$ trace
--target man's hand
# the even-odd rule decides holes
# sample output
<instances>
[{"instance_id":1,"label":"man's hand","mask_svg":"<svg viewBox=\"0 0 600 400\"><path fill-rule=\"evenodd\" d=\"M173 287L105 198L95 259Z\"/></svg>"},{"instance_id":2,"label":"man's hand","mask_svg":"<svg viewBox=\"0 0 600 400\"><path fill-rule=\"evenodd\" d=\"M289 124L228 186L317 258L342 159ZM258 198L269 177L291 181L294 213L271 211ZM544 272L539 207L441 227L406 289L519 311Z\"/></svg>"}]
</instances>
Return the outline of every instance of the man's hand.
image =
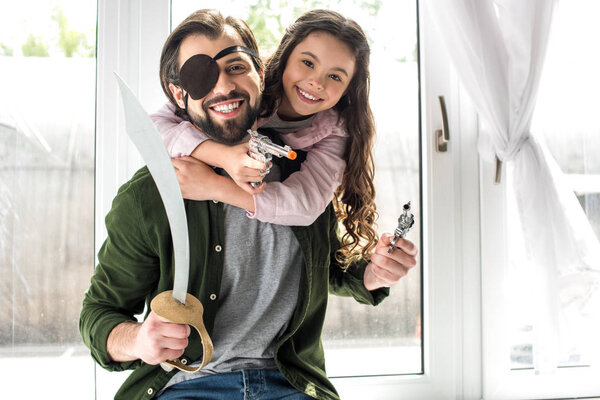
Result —
<instances>
[{"instance_id":1,"label":"man's hand","mask_svg":"<svg viewBox=\"0 0 600 400\"><path fill-rule=\"evenodd\" d=\"M416 266L416 256L418 252L415 245L406 239L400 238L396 241L395 247L391 254L388 254L389 245L394 235L383 234L378 242L370 262L367 266L363 278L365 287L371 291L383 287L391 287L398 283L400 279L406 275L410 269Z\"/></svg>"},{"instance_id":2,"label":"man's hand","mask_svg":"<svg viewBox=\"0 0 600 400\"><path fill-rule=\"evenodd\" d=\"M172 159L172 160L183 197L187 199L202 201L203 200L213 200L217 195L214 191L216 187L215 182L219 177L212 168L203 162L191 157L187 156L180 158Z\"/></svg>"},{"instance_id":3,"label":"man's hand","mask_svg":"<svg viewBox=\"0 0 600 400\"><path fill-rule=\"evenodd\" d=\"M148 364L155 365L168 360L179 358L183 353L188 344L188 337L190 333L189 325L170 323L151 311L144 323L125 322L118 324L110 333L107 342L107 350L112 360L116 362L132 361L140 359Z\"/></svg>"},{"instance_id":4,"label":"man's hand","mask_svg":"<svg viewBox=\"0 0 600 400\"><path fill-rule=\"evenodd\" d=\"M257 194L263 191L265 187L264 183L256 188L252 188L250 184L246 184L251 190L245 191L229 177L219 175L209 166L203 162L191 157L183 157L172 160L182 194L185 199L201 201L208 200L220 201L255 213L255 208L253 194Z\"/></svg>"},{"instance_id":5,"label":"man's hand","mask_svg":"<svg viewBox=\"0 0 600 400\"><path fill-rule=\"evenodd\" d=\"M155 365L165 361L178 358L183 354L185 349L188 345L188 337L190 334L190 326L183 324L179 324L168 322L151 311L146 320L142 323L135 340L134 353L140 359L146 363L151 365Z\"/></svg>"}]
</instances>

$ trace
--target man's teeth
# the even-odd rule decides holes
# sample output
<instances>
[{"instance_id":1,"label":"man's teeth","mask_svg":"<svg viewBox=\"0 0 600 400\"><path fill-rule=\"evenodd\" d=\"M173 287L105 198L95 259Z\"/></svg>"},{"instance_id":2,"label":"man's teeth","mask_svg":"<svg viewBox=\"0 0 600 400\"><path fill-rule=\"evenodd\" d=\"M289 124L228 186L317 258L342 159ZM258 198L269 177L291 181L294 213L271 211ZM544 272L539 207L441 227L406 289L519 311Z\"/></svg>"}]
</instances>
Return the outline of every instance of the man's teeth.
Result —
<instances>
[{"instance_id":1,"label":"man's teeth","mask_svg":"<svg viewBox=\"0 0 600 400\"><path fill-rule=\"evenodd\" d=\"M320 99L318 98L313 96L299 88L300 89L298 89L301 94L308 99L315 101Z\"/></svg>"},{"instance_id":2,"label":"man's teeth","mask_svg":"<svg viewBox=\"0 0 600 400\"><path fill-rule=\"evenodd\" d=\"M219 112L224 113L229 113L238 108L239 106L239 102L235 102L225 105L218 105L213 107L213 109Z\"/></svg>"}]
</instances>

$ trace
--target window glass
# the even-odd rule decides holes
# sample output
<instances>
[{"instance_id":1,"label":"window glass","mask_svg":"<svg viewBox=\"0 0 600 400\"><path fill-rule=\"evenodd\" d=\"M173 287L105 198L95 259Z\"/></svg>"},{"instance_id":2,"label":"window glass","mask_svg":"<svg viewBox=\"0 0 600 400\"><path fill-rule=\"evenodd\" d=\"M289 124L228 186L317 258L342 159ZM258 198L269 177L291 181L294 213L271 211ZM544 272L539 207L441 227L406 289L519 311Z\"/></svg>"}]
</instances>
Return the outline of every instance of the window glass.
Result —
<instances>
[{"instance_id":1,"label":"window glass","mask_svg":"<svg viewBox=\"0 0 600 400\"><path fill-rule=\"evenodd\" d=\"M3 378L3 398L43 398L59 387L62 398L92 398L94 373L88 350L82 345L78 330L79 308L93 268L95 69L96 0L23 0L16 2L3 2L0 6L0 172L0 305L0 374Z\"/></svg>"},{"instance_id":2,"label":"window glass","mask_svg":"<svg viewBox=\"0 0 600 400\"><path fill-rule=\"evenodd\" d=\"M219 8L224 15L234 15L246 20L256 36L263 57L270 55L276 47L285 30L302 12L315 8L326 8L338 11L358 22L369 37L371 49L371 85L370 100L377 127L377 137L374 152L376 167L376 201L379 215L377 231L393 233L404 203L411 201L412 211L417 218L420 213L420 188L418 63L417 56L417 14L415 1L370 0L336 1L279 1L263 0L243 1L222 1L210 6ZM422 373L421 320L421 274L418 266L394 288L390 297L376 308L361 305L349 299L330 296L323 340L327 355L327 369L330 376L346 376L415 373ZM198 2L189 0L172 0L172 26L176 26L192 12L199 8ZM420 249L420 222L418 218L415 226L408 236Z\"/></svg>"},{"instance_id":3,"label":"window glass","mask_svg":"<svg viewBox=\"0 0 600 400\"><path fill-rule=\"evenodd\" d=\"M597 95L600 91L600 53L595 51L597 39L600 35L600 27L594 17L600 12L600 4L592 0L575 0L567 2L560 2L556 8L543 75L541 79L532 126L532 131L544 140L572 188L587 216L597 237L600 238L600 152L600 129L596 118L600 103ZM564 306L562 310L561 331L560 366L590 365L591 351L589 345L597 340L589 335L593 328L597 329L599 321L592 319L589 315L591 301L577 302L577 307ZM511 360L513 368L531 368L533 364L532 334L534 330L531 322L534 311L527 307L528 302L515 296L512 310L514 314L512 328L513 332ZM527 293L527 282L531 281L519 267L522 251L520 239L514 236L511 245L512 265L515 272L512 283L518 288L515 293ZM519 232L519 229L511 229L511 233Z\"/></svg>"}]
</instances>

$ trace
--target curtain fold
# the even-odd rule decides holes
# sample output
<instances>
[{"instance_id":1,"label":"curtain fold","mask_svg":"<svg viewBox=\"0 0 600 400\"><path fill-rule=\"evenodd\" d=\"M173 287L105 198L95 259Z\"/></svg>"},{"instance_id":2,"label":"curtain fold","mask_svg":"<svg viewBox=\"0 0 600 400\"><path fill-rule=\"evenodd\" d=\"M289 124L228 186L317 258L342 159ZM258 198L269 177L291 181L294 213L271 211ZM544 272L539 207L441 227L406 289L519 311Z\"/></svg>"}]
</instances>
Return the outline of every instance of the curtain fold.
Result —
<instances>
[{"instance_id":1,"label":"curtain fold","mask_svg":"<svg viewBox=\"0 0 600 400\"><path fill-rule=\"evenodd\" d=\"M426 0L428 11L439 30L446 49L463 87L470 97L481 118L481 127L478 146L481 158L490 162L495 155L506 165L510 162L510 183L515 194L528 257L521 268L531 268L535 280L531 284L531 300L536 310L534 323L534 366L537 372L553 371L558 364L560 306L566 301L583 303L586 296L597 287L600 256L600 245L585 215L574 194L563 181L562 173L540 139L533 137L530 127L549 37L556 0Z\"/></svg>"}]
</instances>

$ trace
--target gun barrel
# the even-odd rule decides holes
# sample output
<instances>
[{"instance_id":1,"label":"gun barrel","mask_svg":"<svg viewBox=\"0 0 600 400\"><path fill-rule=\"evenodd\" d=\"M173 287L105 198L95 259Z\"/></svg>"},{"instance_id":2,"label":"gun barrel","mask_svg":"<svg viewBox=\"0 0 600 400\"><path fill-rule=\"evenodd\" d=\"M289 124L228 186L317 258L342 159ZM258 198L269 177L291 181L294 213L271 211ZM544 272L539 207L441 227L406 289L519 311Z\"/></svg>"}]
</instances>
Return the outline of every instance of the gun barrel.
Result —
<instances>
[{"instance_id":1,"label":"gun barrel","mask_svg":"<svg viewBox=\"0 0 600 400\"><path fill-rule=\"evenodd\" d=\"M273 143L265 142L261 142L265 150L274 155L280 158L285 157L292 160L296 159L297 155L295 151L294 151L288 146L280 146Z\"/></svg>"}]
</instances>

